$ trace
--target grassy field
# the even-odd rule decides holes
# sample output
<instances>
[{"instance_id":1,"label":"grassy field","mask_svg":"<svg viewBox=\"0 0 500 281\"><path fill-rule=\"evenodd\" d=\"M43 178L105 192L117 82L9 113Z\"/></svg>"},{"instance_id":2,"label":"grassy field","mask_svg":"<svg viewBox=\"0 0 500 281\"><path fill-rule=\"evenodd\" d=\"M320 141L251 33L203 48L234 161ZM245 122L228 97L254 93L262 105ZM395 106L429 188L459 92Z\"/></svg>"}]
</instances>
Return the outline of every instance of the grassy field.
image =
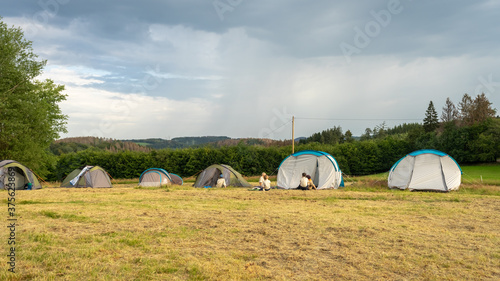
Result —
<instances>
[{"instance_id":1,"label":"grassy field","mask_svg":"<svg viewBox=\"0 0 500 281\"><path fill-rule=\"evenodd\" d=\"M17 202L18 226L16 230L16 274L7 272L7 264L2 262L1 280L500 280L500 185L495 184L500 174L488 174L480 170L484 180L491 180L492 184L466 183L458 192L446 193L413 192L389 190L380 176L351 178L348 187L340 190L303 191L272 190L268 192L254 192L239 188L216 189L195 189L188 185L166 188L137 188L134 180L119 181L112 189L78 189L46 188L35 191L18 191L16 197ZM4 226L0 236L4 251L2 255L6 261L8 232ZM7 201L3 198L2 204L7 212Z\"/></svg>"}]
</instances>

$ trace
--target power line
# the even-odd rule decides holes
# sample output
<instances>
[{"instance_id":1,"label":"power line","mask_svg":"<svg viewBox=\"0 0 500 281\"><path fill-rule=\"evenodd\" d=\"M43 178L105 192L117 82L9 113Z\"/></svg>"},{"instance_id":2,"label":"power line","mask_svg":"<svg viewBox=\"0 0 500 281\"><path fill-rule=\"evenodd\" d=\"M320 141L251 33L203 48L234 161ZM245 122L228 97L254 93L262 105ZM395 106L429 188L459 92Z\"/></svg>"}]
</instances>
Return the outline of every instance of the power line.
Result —
<instances>
[{"instance_id":1,"label":"power line","mask_svg":"<svg viewBox=\"0 0 500 281\"><path fill-rule=\"evenodd\" d=\"M387 119L364 118L326 118L306 117L294 117L295 119L304 120L320 120L341 121L421 121L421 119L397 119L393 118ZM265 138L269 136L275 132L288 124L292 122L292 120L287 121L289 122L284 123L279 127L270 132L263 136L261 138Z\"/></svg>"},{"instance_id":2,"label":"power line","mask_svg":"<svg viewBox=\"0 0 500 281\"><path fill-rule=\"evenodd\" d=\"M286 125L292 122L292 120L289 120L289 121L283 124L279 127L274 130L263 136L261 137L264 138L265 138L269 136L276 131L280 129Z\"/></svg>"},{"instance_id":3,"label":"power line","mask_svg":"<svg viewBox=\"0 0 500 281\"><path fill-rule=\"evenodd\" d=\"M408 119L390 118L386 119L368 118L324 118L306 117L295 117L295 119L306 120L322 120L341 121L421 121L421 119Z\"/></svg>"}]
</instances>

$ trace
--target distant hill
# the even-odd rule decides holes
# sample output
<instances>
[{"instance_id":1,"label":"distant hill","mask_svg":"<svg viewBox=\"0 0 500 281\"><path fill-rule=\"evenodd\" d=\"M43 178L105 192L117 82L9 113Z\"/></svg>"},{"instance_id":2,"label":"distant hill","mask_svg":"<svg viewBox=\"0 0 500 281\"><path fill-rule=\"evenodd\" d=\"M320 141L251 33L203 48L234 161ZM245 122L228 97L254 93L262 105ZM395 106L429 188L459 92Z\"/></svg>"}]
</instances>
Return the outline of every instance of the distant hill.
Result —
<instances>
[{"instance_id":1,"label":"distant hill","mask_svg":"<svg viewBox=\"0 0 500 281\"><path fill-rule=\"evenodd\" d=\"M66 138L54 141L49 148L53 154L58 155L80 151L88 149L94 149L114 152L123 151L135 151L148 152L155 149L179 149L192 147L194 148L207 146L218 147L235 146L241 144L253 146L261 146L265 147L276 146L285 146L291 144L291 140L279 140L251 138L233 139L226 136L203 136L199 137L180 137L169 140L159 138L119 140L108 138L86 137L78 137Z\"/></svg>"},{"instance_id":2,"label":"distant hill","mask_svg":"<svg viewBox=\"0 0 500 281\"><path fill-rule=\"evenodd\" d=\"M269 139L247 138L239 138L235 139L224 136L204 136L202 137L180 137L167 140L158 138L150 139L135 139L123 140L156 149L162 149L166 148L175 149L191 147L198 147L209 146L216 147L235 146L239 144L262 146L266 147L273 146L280 146L291 145L291 140L275 140Z\"/></svg>"},{"instance_id":3,"label":"distant hill","mask_svg":"<svg viewBox=\"0 0 500 281\"><path fill-rule=\"evenodd\" d=\"M230 138L226 136L204 136L200 137L179 137L169 140L158 138L142 139L138 139L122 140L128 142L132 142L139 145L155 149L161 149L168 148L175 149L191 147L202 146L211 143L215 143L220 141L229 140Z\"/></svg>"},{"instance_id":4,"label":"distant hill","mask_svg":"<svg viewBox=\"0 0 500 281\"><path fill-rule=\"evenodd\" d=\"M107 138L87 137L74 137L70 138L66 138L54 141L50 146L50 150L53 154L58 155L85 150L90 148L114 152L121 151L136 151L147 152L152 150L151 148L139 145L133 142L124 141Z\"/></svg>"},{"instance_id":5,"label":"distant hill","mask_svg":"<svg viewBox=\"0 0 500 281\"><path fill-rule=\"evenodd\" d=\"M271 146L282 146L291 145L291 140L283 140L285 141L279 140L266 139L248 138L243 138L239 139L232 139L222 140L208 145L210 145L215 147L234 146L238 145L240 144L258 146L270 147Z\"/></svg>"}]
</instances>

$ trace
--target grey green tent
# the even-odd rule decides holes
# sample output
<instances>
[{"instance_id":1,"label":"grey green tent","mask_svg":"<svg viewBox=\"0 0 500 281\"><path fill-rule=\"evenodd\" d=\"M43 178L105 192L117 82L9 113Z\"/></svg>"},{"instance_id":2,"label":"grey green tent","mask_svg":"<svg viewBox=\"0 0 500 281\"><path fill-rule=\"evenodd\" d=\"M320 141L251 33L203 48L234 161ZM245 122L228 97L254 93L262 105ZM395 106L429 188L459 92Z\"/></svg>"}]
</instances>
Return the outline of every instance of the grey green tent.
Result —
<instances>
[{"instance_id":1,"label":"grey green tent","mask_svg":"<svg viewBox=\"0 0 500 281\"><path fill-rule=\"evenodd\" d=\"M75 187L79 188L83 187L104 188L108 188L112 187L111 181L106 171L98 166L86 166L80 169L76 169L67 176L62 182L61 187Z\"/></svg>"},{"instance_id":2,"label":"grey green tent","mask_svg":"<svg viewBox=\"0 0 500 281\"><path fill-rule=\"evenodd\" d=\"M28 189L29 186L28 183L31 183L31 189L38 189L42 188L40 183L37 178L31 170L25 166L13 160L4 160L0 162L0 189L4 189L13 188L16 190L21 190Z\"/></svg>"},{"instance_id":3,"label":"grey green tent","mask_svg":"<svg viewBox=\"0 0 500 281\"><path fill-rule=\"evenodd\" d=\"M194 185L195 187L216 186L216 183L220 176L222 173L226 181L226 186L248 187L252 187L240 174L229 165L221 164L215 164L208 167L199 174Z\"/></svg>"}]
</instances>

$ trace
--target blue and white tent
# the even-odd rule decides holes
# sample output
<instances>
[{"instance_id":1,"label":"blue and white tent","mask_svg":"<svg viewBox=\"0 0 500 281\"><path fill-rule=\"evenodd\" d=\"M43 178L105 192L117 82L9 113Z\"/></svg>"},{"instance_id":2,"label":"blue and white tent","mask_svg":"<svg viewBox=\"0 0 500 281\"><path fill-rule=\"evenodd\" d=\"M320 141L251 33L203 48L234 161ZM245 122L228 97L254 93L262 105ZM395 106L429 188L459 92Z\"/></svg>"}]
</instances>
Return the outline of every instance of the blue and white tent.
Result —
<instances>
[{"instance_id":1,"label":"blue and white tent","mask_svg":"<svg viewBox=\"0 0 500 281\"><path fill-rule=\"evenodd\" d=\"M161 168L152 168L145 170L141 175L139 181L139 186L146 187L158 187L163 185L178 184L178 182L173 180L170 174L165 170ZM180 177L176 175L177 178L181 178ZM180 179L181 183L182 185L182 179Z\"/></svg>"},{"instance_id":2,"label":"blue and white tent","mask_svg":"<svg viewBox=\"0 0 500 281\"><path fill-rule=\"evenodd\" d=\"M277 188L292 189L297 188L303 173L310 175L317 189L337 188L343 185L342 173L335 158L326 152L310 150L304 150L290 155L281 162L279 169L277 179Z\"/></svg>"},{"instance_id":3,"label":"blue and white tent","mask_svg":"<svg viewBox=\"0 0 500 281\"><path fill-rule=\"evenodd\" d=\"M456 161L452 157L447 154L437 150L426 149L412 152L402 158L394 164L390 170L388 180L388 184L390 188L408 189L412 190L431 191L445 191L456 190L460 187L462 170Z\"/></svg>"}]
</instances>

